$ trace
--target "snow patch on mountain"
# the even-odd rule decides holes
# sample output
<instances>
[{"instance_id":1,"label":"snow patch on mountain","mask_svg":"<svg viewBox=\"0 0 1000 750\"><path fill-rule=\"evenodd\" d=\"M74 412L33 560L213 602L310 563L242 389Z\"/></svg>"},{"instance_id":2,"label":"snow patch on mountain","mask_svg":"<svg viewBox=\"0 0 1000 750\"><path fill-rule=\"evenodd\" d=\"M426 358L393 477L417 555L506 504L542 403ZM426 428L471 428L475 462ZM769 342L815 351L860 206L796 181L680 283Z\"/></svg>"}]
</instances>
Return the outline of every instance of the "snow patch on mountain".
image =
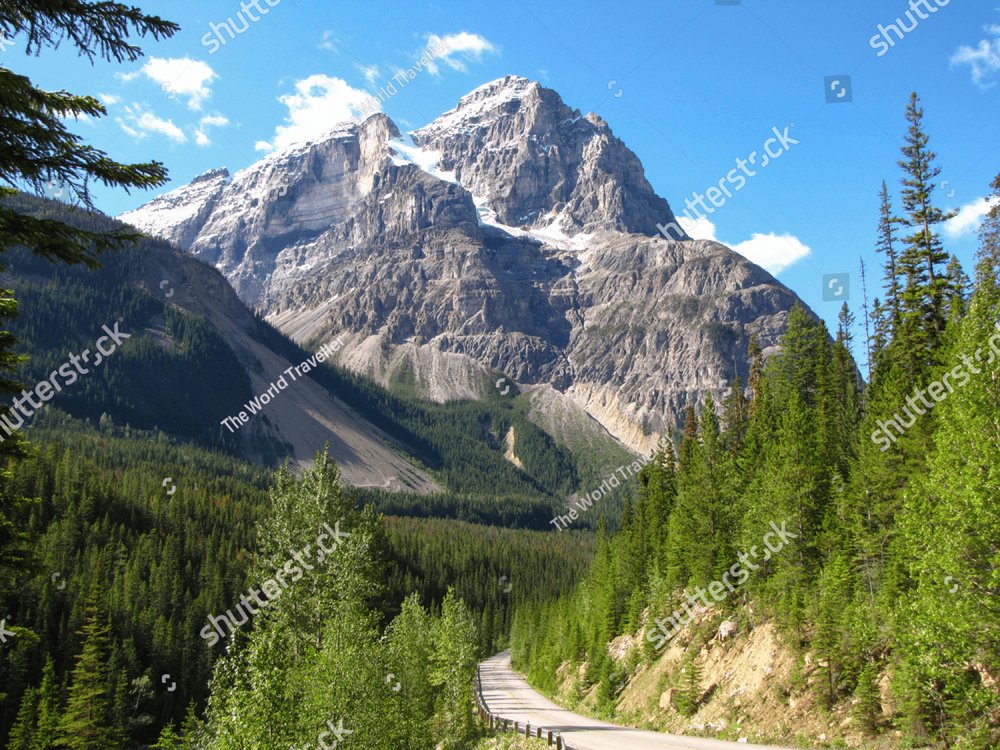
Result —
<instances>
[{"instance_id":1,"label":"snow patch on mountain","mask_svg":"<svg viewBox=\"0 0 1000 750\"><path fill-rule=\"evenodd\" d=\"M120 215L118 219L144 232L181 246L187 246L195 237L231 178L227 169L222 168L209 171L198 176L190 183L160 196L137 209Z\"/></svg>"}]
</instances>

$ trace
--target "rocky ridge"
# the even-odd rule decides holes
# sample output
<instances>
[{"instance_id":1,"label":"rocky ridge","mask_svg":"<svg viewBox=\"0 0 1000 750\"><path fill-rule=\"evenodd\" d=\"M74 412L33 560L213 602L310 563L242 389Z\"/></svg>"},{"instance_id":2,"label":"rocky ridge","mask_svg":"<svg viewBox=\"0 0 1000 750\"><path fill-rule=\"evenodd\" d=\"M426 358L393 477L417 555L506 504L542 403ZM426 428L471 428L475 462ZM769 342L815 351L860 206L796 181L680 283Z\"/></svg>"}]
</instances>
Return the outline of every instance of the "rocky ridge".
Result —
<instances>
[{"instance_id":1,"label":"rocky ridge","mask_svg":"<svg viewBox=\"0 0 1000 750\"><path fill-rule=\"evenodd\" d=\"M411 134L403 134L383 113L335 128L321 138L278 152L233 175L216 170L119 218L163 237L220 269L246 303L261 308L276 325L305 345L343 337L339 363L388 385L403 381L435 400L481 397L499 375L547 395L536 403L598 423L633 451L646 451L675 429L685 406L711 392L720 393L734 375L747 376L746 350L752 334L767 349L776 345L795 295L763 270L716 242L670 241L657 235L656 226L674 219L668 203L653 192L637 159L599 117L568 108L555 91L510 75L474 90L440 118Z\"/></svg>"}]
</instances>

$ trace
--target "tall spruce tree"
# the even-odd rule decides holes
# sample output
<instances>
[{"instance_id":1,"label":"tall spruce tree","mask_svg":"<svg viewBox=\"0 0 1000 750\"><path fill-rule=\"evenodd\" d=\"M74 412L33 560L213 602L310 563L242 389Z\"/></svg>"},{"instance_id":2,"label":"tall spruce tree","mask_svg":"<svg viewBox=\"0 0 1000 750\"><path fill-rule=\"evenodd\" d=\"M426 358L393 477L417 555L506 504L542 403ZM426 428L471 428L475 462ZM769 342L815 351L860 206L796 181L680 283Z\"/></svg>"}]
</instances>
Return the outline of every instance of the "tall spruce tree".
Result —
<instances>
[{"instance_id":1,"label":"tall spruce tree","mask_svg":"<svg viewBox=\"0 0 1000 750\"><path fill-rule=\"evenodd\" d=\"M945 212L934 204L934 193L941 170L935 163L936 155L929 147L929 137L924 126L924 112L917 94L913 92L906 109L906 119L909 125L902 150L903 158L898 163L904 174L902 180L902 206L905 216L903 220L910 233L902 239L903 247L899 255L897 270L905 280L901 295L901 344L908 374L915 383L922 383L928 368L935 364L947 321L946 302L949 284L945 269L948 259L937 230L938 226L954 216L954 212Z\"/></svg>"},{"instance_id":2,"label":"tall spruce tree","mask_svg":"<svg viewBox=\"0 0 1000 750\"><path fill-rule=\"evenodd\" d=\"M876 251L885 255L884 274L883 286L886 292L885 305L889 314L889 329L894 332L899 326L901 317L900 300L900 281L896 245L895 225L900 221L894 216L886 182L883 179L879 193L880 209L876 245Z\"/></svg>"},{"instance_id":3,"label":"tall spruce tree","mask_svg":"<svg viewBox=\"0 0 1000 750\"><path fill-rule=\"evenodd\" d=\"M85 622L79 633L82 643L82 647L71 675L66 709L61 719L53 747L69 750L115 750L126 747L123 729L114 723L112 700L112 687L109 683L108 663L110 627L106 624L97 604L97 595L92 593L85 609Z\"/></svg>"},{"instance_id":4,"label":"tall spruce tree","mask_svg":"<svg viewBox=\"0 0 1000 750\"><path fill-rule=\"evenodd\" d=\"M948 396L936 407L940 412L928 470L917 476L906 494L901 515L899 553L909 561L907 572L914 585L899 602L901 683L911 729L917 738L925 735L953 746L994 747L1000 740L1000 730L995 719L1000 711L1000 698L990 684L1000 668L1000 605L996 596L998 548L1000 534L1000 430L996 421L1000 410L1000 272L995 251L1000 234L1000 208L994 207L983 224L975 293L946 355L943 371L951 373Z\"/></svg>"}]
</instances>

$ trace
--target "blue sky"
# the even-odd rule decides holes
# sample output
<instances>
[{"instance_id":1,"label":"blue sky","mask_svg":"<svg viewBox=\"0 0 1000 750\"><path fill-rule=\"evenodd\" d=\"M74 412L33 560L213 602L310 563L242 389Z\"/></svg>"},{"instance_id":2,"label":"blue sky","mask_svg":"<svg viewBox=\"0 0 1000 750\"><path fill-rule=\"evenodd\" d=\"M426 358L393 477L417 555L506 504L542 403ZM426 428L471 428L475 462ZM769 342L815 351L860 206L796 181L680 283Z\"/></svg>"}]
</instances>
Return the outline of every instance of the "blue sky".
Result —
<instances>
[{"instance_id":1,"label":"blue sky","mask_svg":"<svg viewBox=\"0 0 1000 750\"><path fill-rule=\"evenodd\" d=\"M850 273L849 303L860 310L859 257L868 265L870 296L878 295L880 264L872 249L877 218L877 192L883 177L898 195L898 149L905 129L904 108L910 91L919 91L944 182L940 202L965 211L944 235L946 247L970 267L976 246L975 227L990 180L1000 171L998 120L1000 69L1000 0L906 0L748 0L730 5L711 0L600 2L418 3L255 0L266 15L232 0L138 2L142 8L180 23L182 31L170 41L144 43L148 58L127 66L89 63L64 50L27 59L20 39L1 44L0 62L48 87L105 96L110 116L76 126L90 141L123 161L158 159L170 168L172 188L213 167L241 168L260 158L269 148L327 128L361 99L392 82L395 71L412 66L429 42L444 41L449 49L381 106L405 131L429 122L474 87L505 74L524 75L558 91L570 106L600 114L642 161L651 184L679 213L687 197L716 183L778 130L799 141L717 209L699 229L760 259L828 321L834 321L839 302L823 300L824 275ZM97 189L97 207L116 215L149 200L149 194ZM841 100L826 103L826 77L851 79L831 86ZM230 22L243 33L212 32ZM888 26L911 28L901 39Z\"/></svg>"}]
</instances>

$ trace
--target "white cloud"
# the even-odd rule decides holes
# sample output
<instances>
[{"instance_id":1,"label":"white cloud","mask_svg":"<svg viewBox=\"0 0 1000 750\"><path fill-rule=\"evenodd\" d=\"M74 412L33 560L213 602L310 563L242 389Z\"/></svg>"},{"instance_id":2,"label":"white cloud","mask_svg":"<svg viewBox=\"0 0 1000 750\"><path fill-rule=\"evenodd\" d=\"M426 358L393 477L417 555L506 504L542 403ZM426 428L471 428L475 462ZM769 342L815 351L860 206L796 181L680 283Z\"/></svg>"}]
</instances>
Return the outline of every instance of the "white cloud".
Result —
<instances>
[{"instance_id":1,"label":"white cloud","mask_svg":"<svg viewBox=\"0 0 1000 750\"><path fill-rule=\"evenodd\" d=\"M795 236L787 233L782 235L774 233L753 233L751 239L738 243L730 243L718 238L715 225L707 217L699 216L693 220L684 215L679 215L677 220L683 230L694 240L708 240L722 243L775 276L811 254L811 249Z\"/></svg>"},{"instance_id":2,"label":"white cloud","mask_svg":"<svg viewBox=\"0 0 1000 750\"><path fill-rule=\"evenodd\" d=\"M956 216L943 224L943 232L952 239L957 239L972 234L978 230L982 220L993 206L997 205L1000 201L995 195L989 198L984 197L976 199L960 207Z\"/></svg>"},{"instance_id":3,"label":"white cloud","mask_svg":"<svg viewBox=\"0 0 1000 750\"><path fill-rule=\"evenodd\" d=\"M683 230L693 239L698 240L717 240L716 227L708 218L699 216L696 220L692 220L683 215L678 217L678 222Z\"/></svg>"},{"instance_id":4,"label":"white cloud","mask_svg":"<svg viewBox=\"0 0 1000 750\"><path fill-rule=\"evenodd\" d=\"M272 141L258 141L255 147L258 151L270 152L293 144L317 138L330 130L336 125L370 113L376 101L369 93L352 87L342 79L321 74L315 74L296 82L294 93L282 95L277 99L289 109L283 124L277 126Z\"/></svg>"},{"instance_id":5,"label":"white cloud","mask_svg":"<svg viewBox=\"0 0 1000 750\"><path fill-rule=\"evenodd\" d=\"M441 36L434 34L429 35L427 48L433 51L434 58L427 66L427 70L433 75L440 75L440 68L435 60L439 60L447 66L455 70L463 72L467 70L466 62L479 62L484 54L492 54L499 53L498 47L480 35L467 32L462 32L455 34Z\"/></svg>"},{"instance_id":6,"label":"white cloud","mask_svg":"<svg viewBox=\"0 0 1000 750\"><path fill-rule=\"evenodd\" d=\"M207 146L212 143L207 133L208 127L223 127L229 124L228 118L220 115L209 115L201 118L194 132L195 143L200 146Z\"/></svg>"},{"instance_id":7,"label":"white cloud","mask_svg":"<svg viewBox=\"0 0 1000 750\"><path fill-rule=\"evenodd\" d=\"M994 24L983 28L993 38L980 40L978 44L974 47L963 45L953 54L950 61L952 66L961 65L970 65L973 83L983 88L991 88L996 82L986 82L989 77L1000 70L1000 25Z\"/></svg>"},{"instance_id":8,"label":"white cloud","mask_svg":"<svg viewBox=\"0 0 1000 750\"><path fill-rule=\"evenodd\" d=\"M811 255L811 249L793 235L787 234L780 235L773 233L763 234L754 232L749 240L729 246L735 251L775 276L795 263Z\"/></svg>"},{"instance_id":9,"label":"white cloud","mask_svg":"<svg viewBox=\"0 0 1000 750\"><path fill-rule=\"evenodd\" d=\"M152 112L143 110L136 106L126 106L125 111L125 117L115 118L123 131L137 140L141 140L151 133L162 135L177 143L185 143L188 139L184 133L172 120L160 118Z\"/></svg>"},{"instance_id":10,"label":"white cloud","mask_svg":"<svg viewBox=\"0 0 1000 750\"><path fill-rule=\"evenodd\" d=\"M355 64L355 67L361 72L369 86L375 87L378 81L379 75L379 67L376 65L371 65L367 66L359 64Z\"/></svg>"},{"instance_id":11,"label":"white cloud","mask_svg":"<svg viewBox=\"0 0 1000 750\"><path fill-rule=\"evenodd\" d=\"M187 99L188 109L200 110L205 100L211 96L210 84L218 77L214 70L205 62L186 57L180 58L162 58L152 57L140 70L126 74L119 74L123 81L132 81L140 75L144 75L158 85L169 98L183 97Z\"/></svg>"},{"instance_id":12,"label":"white cloud","mask_svg":"<svg viewBox=\"0 0 1000 750\"><path fill-rule=\"evenodd\" d=\"M107 106L112 106L117 104L121 101L120 97L110 94L103 93L99 93L98 98Z\"/></svg>"}]
</instances>

